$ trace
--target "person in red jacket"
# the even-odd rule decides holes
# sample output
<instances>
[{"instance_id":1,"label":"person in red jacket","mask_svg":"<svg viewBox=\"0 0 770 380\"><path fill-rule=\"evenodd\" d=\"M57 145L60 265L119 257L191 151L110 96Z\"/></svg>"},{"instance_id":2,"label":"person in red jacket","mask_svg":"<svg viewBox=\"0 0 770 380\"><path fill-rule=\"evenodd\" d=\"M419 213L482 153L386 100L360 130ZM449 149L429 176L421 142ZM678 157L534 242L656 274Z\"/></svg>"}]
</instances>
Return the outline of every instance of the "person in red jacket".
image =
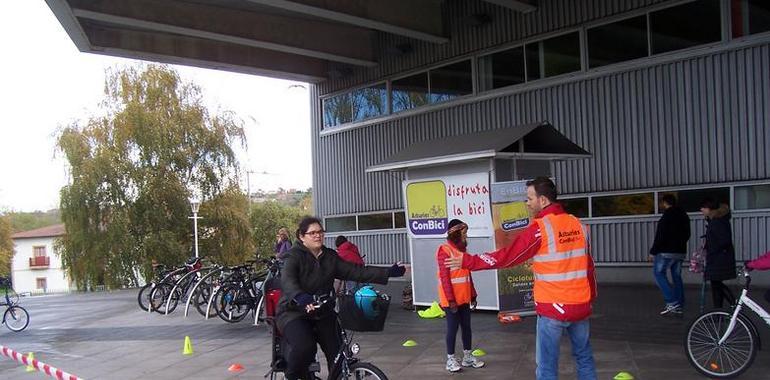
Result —
<instances>
[{"instance_id":1,"label":"person in red jacket","mask_svg":"<svg viewBox=\"0 0 770 380\"><path fill-rule=\"evenodd\" d=\"M453 219L448 223L447 242L438 248L436 256L439 270L437 274L439 282L438 287L439 303L446 313L447 328L446 337L447 359L446 370L450 372L458 372L464 367L482 368L485 363L475 358L471 353L472 346L471 317L471 310L475 309L477 295L469 269L451 269L443 265L445 260L451 257L462 257L467 247L467 224L457 219ZM462 327L463 358L460 362L455 356L455 344L457 332Z\"/></svg>"},{"instance_id":2,"label":"person in red jacket","mask_svg":"<svg viewBox=\"0 0 770 380\"><path fill-rule=\"evenodd\" d=\"M558 378L559 341L565 331L570 337L573 355L576 361L577 376L579 380L596 380L596 370L589 338L589 321L596 292L593 261L590 255L589 238L586 229L577 218L566 213L557 200L556 186L549 178L539 177L527 183L527 207L535 219L511 244L496 251L479 255L463 253L462 257L447 259L444 264L451 268L461 268L473 271L511 267L523 264L533 258L533 272L535 280L534 295L538 315L536 337L536 379L549 380Z\"/></svg>"},{"instance_id":3,"label":"person in red jacket","mask_svg":"<svg viewBox=\"0 0 770 380\"><path fill-rule=\"evenodd\" d=\"M351 242L343 235L339 235L335 240L335 245L337 249L338 256L345 261L358 265L363 266L364 263L357 246ZM335 280L335 289L339 295L349 290L352 291L357 288L358 283L354 281L347 281Z\"/></svg>"}]
</instances>

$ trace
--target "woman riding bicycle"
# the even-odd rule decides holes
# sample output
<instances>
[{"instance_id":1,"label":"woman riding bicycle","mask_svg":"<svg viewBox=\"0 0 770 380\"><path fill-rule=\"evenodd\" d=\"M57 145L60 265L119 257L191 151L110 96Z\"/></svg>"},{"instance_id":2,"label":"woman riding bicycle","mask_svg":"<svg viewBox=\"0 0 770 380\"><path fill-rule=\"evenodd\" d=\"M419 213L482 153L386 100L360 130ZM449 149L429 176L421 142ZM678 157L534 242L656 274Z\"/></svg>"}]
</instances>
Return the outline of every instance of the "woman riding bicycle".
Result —
<instances>
[{"instance_id":1,"label":"woman riding bicycle","mask_svg":"<svg viewBox=\"0 0 770 380\"><path fill-rule=\"evenodd\" d=\"M316 355L316 344L320 345L326 357L327 363L333 363L334 357L339 350L337 319L334 310L334 302L329 302L317 309L314 305L318 296L333 295L334 278L363 282L386 284L389 277L399 277L404 275L405 267L397 263L388 268L360 266L345 261L339 258L335 251L324 246L324 231L320 220L313 217L306 217L300 222L297 232L298 242L287 252L281 280L282 296L279 302L276 320L279 329L291 348L287 358L287 366L285 375L288 380L301 379L309 379L308 369Z\"/></svg>"}]
</instances>

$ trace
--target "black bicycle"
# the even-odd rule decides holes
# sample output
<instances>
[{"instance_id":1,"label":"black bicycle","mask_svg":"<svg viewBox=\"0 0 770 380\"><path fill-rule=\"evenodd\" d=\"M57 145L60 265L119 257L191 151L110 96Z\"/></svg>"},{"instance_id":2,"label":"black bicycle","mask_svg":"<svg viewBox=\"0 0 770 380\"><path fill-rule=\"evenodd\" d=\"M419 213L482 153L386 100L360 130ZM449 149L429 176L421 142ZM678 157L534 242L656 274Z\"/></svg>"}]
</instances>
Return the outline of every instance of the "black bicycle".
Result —
<instances>
[{"instance_id":1,"label":"black bicycle","mask_svg":"<svg viewBox=\"0 0 770 380\"><path fill-rule=\"evenodd\" d=\"M25 329L29 323L29 314L24 308L18 305L18 295L12 290L10 282L8 279L0 279L0 286L5 287L4 301L0 302L0 306L6 306L6 310L3 314L2 324L5 324L8 329L15 332L19 332Z\"/></svg>"},{"instance_id":2,"label":"black bicycle","mask_svg":"<svg viewBox=\"0 0 770 380\"><path fill-rule=\"evenodd\" d=\"M337 313L337 330L341 344L340 349L335 356L334 361L328 380L354 379L359 380L388 380L384 372L373 364L361 361L357 356L360 351L359 343L353 343L353 334L348 335L343 322ZM267 321L273 326L272 333L272 351L271 370L264 376L276 380L279 373L285 372L287 363L284 353L290 348L273 321L272 317L268 317ZM316 301L312 305L317 310L333 300L332 296L316 296ZM320 364L316 361L310 364L309 371L313 379L320 380ZM382 329L381 325L370 330L378 331ZM382 308L387 315L387 304ZM386 297L382 302L389 302L389 298ZM382 318L383 324L385 316L383 314Z\"/></svg>"}]
</instances>

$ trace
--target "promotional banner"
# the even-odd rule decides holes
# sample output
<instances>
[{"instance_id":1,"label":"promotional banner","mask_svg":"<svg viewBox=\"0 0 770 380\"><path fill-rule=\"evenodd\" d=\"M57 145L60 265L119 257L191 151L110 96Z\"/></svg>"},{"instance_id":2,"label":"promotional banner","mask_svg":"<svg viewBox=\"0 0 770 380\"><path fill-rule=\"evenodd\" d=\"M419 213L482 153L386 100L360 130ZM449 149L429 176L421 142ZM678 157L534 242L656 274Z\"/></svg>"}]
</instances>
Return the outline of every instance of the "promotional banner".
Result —
<instances>
[{"instance_id":1,"label":"promotional banner","mask_svg":"<svg viewBox=\"0 0 770 380\"><path fill-rule=\"evenodd\" d=\"M491 188L492 216L494 229L495 247L499 249L510 244L521 231L529 225L530 217L526 204L526 181L514 181L510 182L492 183ZM531 259L526 263L517 267L498 270L499 310L504 311L522 312L533 311L535 306L533 296L533 275L531 269Z\"/></svg>"},{"instance_id":2,"label":"promotional banner","mask_svg":"<svg viewBox=\"0 0 770 380\"><path fill-rule=\"evenodd\" d=\"M406 181L404 186L407 224L410 235L415 238L428 238L445 237L449 221L456 218L464 221L469 226L468 237L488 237L492 235L489 178L488 173L449 176L426 180Z\"/></svg>"}]
</instances>

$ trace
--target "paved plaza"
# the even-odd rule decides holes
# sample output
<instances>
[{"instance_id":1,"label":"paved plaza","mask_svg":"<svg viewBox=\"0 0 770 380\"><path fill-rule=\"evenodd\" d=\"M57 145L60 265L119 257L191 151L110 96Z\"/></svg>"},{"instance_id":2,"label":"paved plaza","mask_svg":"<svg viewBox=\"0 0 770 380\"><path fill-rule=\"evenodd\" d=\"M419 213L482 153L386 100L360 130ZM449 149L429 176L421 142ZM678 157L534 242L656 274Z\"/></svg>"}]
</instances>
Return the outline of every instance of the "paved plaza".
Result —
<instances>
[{"instance_id":1,"label":"paved plaza","mask_svg":"<svg viewBox=\"0 0 770 380\"><path fill-rule=\"evenodd\" d=\"M22 352L34 352L37 359L87 379L262 379L268 369L270 335L266 326L255 327L246 321L233 325L216 319L206 321L192 309L187 319L180 308L168 316L141 312L136 302L136 289L105 293L57 295L21 299L22 304L30 311L31 322L27 330L17 334L0 328L0 344ZM474 345L486 351L486 367L449 375L444 369L444 320L421 320L415 313L401 309L394 303L384 332L357 334L356 339L362 346L361 356L382 368L391 379L534 379L534 318L526 318L516 325L500 325L494 312L478 312L473 315ZM627 371L642 380L671 379L702 379L688 364L682 347L683 333L690 318L697 314L698 288L688 288L689 304L684 319L658 317L661 298L656 288L649 286L601 286L592 321L592 341L600 380L609 380L620 371ZM25 372L25 368L4 357L0 357L0 379L43 379L45 375ZM764 350L759 353L752 367L742 378L751 379L770 379L770 351ZM561 379L574 379L574 367L566 338L562 341ZM182 356L184 336L191 336L194 352L191 356ZM386 289L398 299L405 282L395 282ZM240 363L245 369L237 374L226 371L232 363ZM770 329L759 324L764 342L770 342ZM401 347L408 338L419 343L416 347Z\"/></svg>"}]
</instances>

